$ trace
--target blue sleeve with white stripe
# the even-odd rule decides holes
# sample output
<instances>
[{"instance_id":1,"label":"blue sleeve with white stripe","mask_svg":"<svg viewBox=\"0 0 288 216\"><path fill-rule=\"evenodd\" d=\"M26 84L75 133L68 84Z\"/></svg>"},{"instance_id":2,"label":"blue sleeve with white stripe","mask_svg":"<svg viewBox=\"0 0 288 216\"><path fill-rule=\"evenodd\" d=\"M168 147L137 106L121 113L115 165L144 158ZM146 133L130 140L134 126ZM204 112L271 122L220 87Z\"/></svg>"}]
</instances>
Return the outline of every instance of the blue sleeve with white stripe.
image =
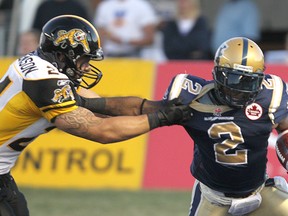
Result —
<instances>
[{"instance_id":1,"label":"blue sleeve with white stripe","mask_svg":"<svg viewBox=\"0 0 288 216\"><path fill-rule=\"evenodd\" d=\"M212 81L207 81L202 78L194 76L187 74L177 74L171 81L163 97L163 100L166 101L171 100L175 98L181 98L182 102L182 103L187 104L189 103L199 95L201 91L203 86L207 84Z\"/></svg>"}]
</instances>

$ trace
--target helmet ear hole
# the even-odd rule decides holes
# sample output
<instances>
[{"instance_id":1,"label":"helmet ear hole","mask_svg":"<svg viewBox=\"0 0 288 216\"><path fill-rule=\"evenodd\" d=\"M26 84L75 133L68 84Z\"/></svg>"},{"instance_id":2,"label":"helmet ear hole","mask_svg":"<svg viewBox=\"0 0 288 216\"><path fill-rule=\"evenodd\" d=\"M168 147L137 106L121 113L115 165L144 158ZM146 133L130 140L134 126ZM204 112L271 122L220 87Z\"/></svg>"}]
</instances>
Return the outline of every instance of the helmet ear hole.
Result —
<instances>
[{"instance_id":1,"label":"helmet ear hole","mask_svg":"<svg viewBox=\"0 0 288 216\"><path fill-rule=\"evenodd\" d=\"M67 75L71 77L75 76L75 72L70 68L67 68L66 73Z\"/></svg>"},{"instance_id":2,"label":"helmet ear hole","mask_svg":"<svg viewBox=\"0 0 288 216\"><path fill-rule=\"evenodd\" d=\"M74 59L75 57L75 53L72 49L68 51L68 54L69 58Z\"/></svg>"}]
</instances>

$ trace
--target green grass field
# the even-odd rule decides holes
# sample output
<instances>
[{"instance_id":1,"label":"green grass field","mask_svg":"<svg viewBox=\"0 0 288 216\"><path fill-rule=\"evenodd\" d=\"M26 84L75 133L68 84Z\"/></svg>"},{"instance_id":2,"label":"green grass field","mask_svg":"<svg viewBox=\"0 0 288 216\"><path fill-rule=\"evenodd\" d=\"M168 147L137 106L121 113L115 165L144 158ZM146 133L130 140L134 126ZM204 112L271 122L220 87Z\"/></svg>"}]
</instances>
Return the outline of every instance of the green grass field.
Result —
<instances>
[{"instance_id":1,"label":"green grass field","mask_svg":"<svg viewBox=\"0 0 288 216\"><path fill-rule=\"evenodd\" d=\"M131 191L109 190L71 190L45 189L25 188L21 187L20 189L24 194L28 202L31 216L117 216L187 216L189 207L191 194L190 191L161 191L157 190L149 191Z\"/></svg>"}]
</instances>

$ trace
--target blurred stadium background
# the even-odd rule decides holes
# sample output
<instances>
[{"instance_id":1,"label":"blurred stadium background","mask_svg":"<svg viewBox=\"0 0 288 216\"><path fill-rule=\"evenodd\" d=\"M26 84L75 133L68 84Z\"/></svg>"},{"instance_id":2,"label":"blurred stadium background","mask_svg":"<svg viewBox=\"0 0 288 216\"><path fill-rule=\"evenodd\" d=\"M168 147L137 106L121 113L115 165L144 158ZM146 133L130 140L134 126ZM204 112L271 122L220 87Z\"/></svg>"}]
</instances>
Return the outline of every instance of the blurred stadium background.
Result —
<instances>
[{"instance_id":1,"label":"blurred stadium background","mask_svg":"<svg viewBox=\"0 0 288 216\"><path fill-rule=\"evenodd\" d=\"M258 43L264 51L285 49L285 44L286 36L288 29L287 16L288 0L277 0L277 2L269 0L252 0L258 6L261 17L261 39ZM29 25L28 20L34 15L33 12L34 5L38 5L42 0L28 0L30 11L25 11L22 16L23 3L27 0L0 0L0 56L13 55L15 52L17 44L17 37L20 31L24 31ZM161 19L174 16L176 12L175 0L148 0L155 8L158 14ZM207 17L212 31L213 31L213 27L214 21L220 7L227 0L219 0L215 1L205 0L201 0L202 13ZM82 3L87 6L90 16L93 17L95 8L100 0L81 0Z\"/></svg>"},{"instance_id":2,"label":"blurred stadium background","mask_svg":"<svg viewBox=\"0 0 288 216\"><path fill-rule=\"evenodd\" d=\"M191 188L194 181L189 172L189 167L193 151L193 143L181 127L174 126L168 128L164 128L125 142L110 146L99 145L64 134L56 130L50 132L49 136L43 135L24 151L13 171L13 175L27 198L30 207L31 215L52 216L68 215L73 216L87 215L154 216L176 216L187 215L190 201ZM210 78L212 65L212 61L198 62L184 62L178 61L159 63L149 60L108 59L98 65L104 72L104 79L93 89L98 93L105 96L126 95L135 95L152 99L160 99L164 93L169 81L176 73L189 72ZM288 0L255 0L260 9L262 18L261 27L261 40L259 44L264 51L285 49L286 36L288 29L287 15ZM12 5L6 9L1 7L5 0L0 0L0 73L0 78L15 58L15 53L18 35L21 28L20 19L21 0L8 1ZM268 170L271 175L283 175L287 180L287 174L278 162L274 150L275 134L271 134L269 149L269 155ZM211 27L219 7L225 0L212 1L208 0L202 0L203 12L209 20ZM173 16L175 12L174 0L152 0L150 1L161 15ZM278 74L288 82L288 66L283 64L266 65L268 72ZM82 0L86 5L91 4L90 0Z\"/></svg>"}]
</instances>

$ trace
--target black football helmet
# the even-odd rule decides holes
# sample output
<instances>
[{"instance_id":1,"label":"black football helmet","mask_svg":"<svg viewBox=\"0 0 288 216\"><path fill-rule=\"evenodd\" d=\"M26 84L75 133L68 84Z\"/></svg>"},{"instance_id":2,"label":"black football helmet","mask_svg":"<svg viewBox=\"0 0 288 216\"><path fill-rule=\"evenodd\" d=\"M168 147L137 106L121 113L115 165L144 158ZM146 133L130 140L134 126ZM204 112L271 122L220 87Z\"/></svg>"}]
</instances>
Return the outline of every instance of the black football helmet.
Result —
<instances>
[{"instance_id":1,"label":"black football helmet","mask_svg":"<svg viewBox=\"0 0 288 216\"><path fill-rule=\"evenodd\" d=\"M76 68L76 60L83 55L88 56L92 60L100 61L104 58L102 49L100 43L100 39L94 26L86 20L78 16L72 15L62 15L53 18L44 25L41 34L39 52L49 61L58 68L60 72L65 73L76 86L81 86L87 89L91 88L99 82L102 76L102 72L97 68L90 64L91 68L91 72L85 72Z\"/></svg>"},{"instance_id":2,"label":"black football helmet","mask_svg":"<svg viewBox=\"0 0 288 216\"><path fill-rule=\"evenodd\" d=\"M215 55L214 62L214 68L212 72L215 83L215 92L218 99L222 103L235 108L241 108L253 103L261 87L264 76L264 72L265 68L264 63L264 55L258 45L250 39L242 37L235 37L237 38L232 38L224 42L218 49Z\"/></svg>"}]
</instances>

